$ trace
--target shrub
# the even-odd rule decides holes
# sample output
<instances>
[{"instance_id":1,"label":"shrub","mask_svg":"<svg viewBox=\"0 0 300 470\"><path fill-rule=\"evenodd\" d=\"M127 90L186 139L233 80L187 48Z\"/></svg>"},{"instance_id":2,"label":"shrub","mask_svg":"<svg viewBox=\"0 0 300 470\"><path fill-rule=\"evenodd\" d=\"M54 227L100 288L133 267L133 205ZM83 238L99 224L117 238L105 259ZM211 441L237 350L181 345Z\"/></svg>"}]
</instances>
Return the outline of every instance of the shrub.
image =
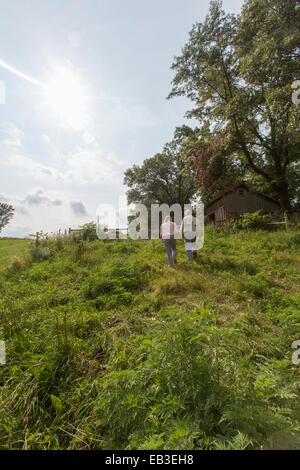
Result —
<instances>
[{"instance_id":1,"label":"shrub","mask_svg":"<svg viewBox=\"0 0 300 470\"><path fill-rule=\"evenodd\" d=\"M75 245L70 238L64 241L64 248L58 254L55 240L39 239L39 248L48 249L56 256L41 263L33 263L29 255L14 264L13 271L6 269L0 273L0 338L7 342L7 365L0 367L0 447L4 449L138 449L235 449L264 448L267 438L273 439L278 430L299 429L299 391L298 368L292 362L292 341L299 339L299 271L297 261L299 253L299 233L291 231L271 232L242 231L227 235L208 227L205 245L197 261L188 267L185 262L184 243L178 244L178 266L171 272L167 269L164 249L158 239L143 243L133 241L85 243L85 252L81 262L74 263ZM274 444L279 450L284 444L280 442ZM295 440L288 445L298 446ZM1 254L6 256L4 245Z\"/></svg>"},{"instance_id":2,"label":"shrub","mask_svg":"<svg viewBox=\"0 0 300 470\"><path fill-rule=\"evenodd\" d=\"M102 306L110 299L112 304L128 304L133 299L131 294L144 286L146 282L145 270L147 269L147 265L143 265L135 262L126 264L126 265L119 261L116 261L109 265L103 267L99 273L95 273L88 277L85 282L83 288L84 296L88 299L97 301L95 305Z\"/></svg>"},{"instance_id":3,"label":"shrub","mask_svg":"<svg viewBox=\"0 0 300 470\"><path fill-rule=\"evenodd\" d=\"M214 313L205 308L188 312L180 312L174 307L160 313L157 321L153 323L145 336L128 339L119 359L113 359L108 367L111 371L102 385L98 400L98 412L105 448L138 449L186 449L246 448L252 443L258 442L271 432L276 431L285 421L284 413L278 405L277 414L273 414L269 408L271 400L280 393L274 386L266 396L249 388L249 380L255 380L256 372L241 351L241 335L239 331L218 325ZM284 389L284 381L274 369L274 382ZM262 387L269 383L264 374ZM242 436L241 442L237 443L237 435ZM262 367L262 371L267 375L268 370Z\"/></svg>"},{"instance_id":4,"label":"shrub","mask_svg":"<svg viewBox=\"0 0 300 470\"><path fill-rule=\"evenodd\" d=\"M251 230L262 229L267 229L269 226L270 219L268 215L263 215L261 211L256 211L258 212L251 213L247 213L242 215L241 218L239 225L240 225L241 229Z\"/></svg>"},{"instance_id":5,"label":"shrub","mask_svg":"<svg viewBox=\"0 0 300 470\"><path fill-rule=\"evenodd\" d=\"M96 229L96 223L92 222L89 222L80 227L81 229L81 235L83 240L88 241L93 241L98 240Z\"/></svg>"},{"instance_id":6,"label":"shrub","mask_svg":"<svg viewBox=\"0 0 300 470\"><path fill-rule=\"evenodd\" d=\"M54 251L49 248L50 247L44 246L40 246L42 247L31 247L30 252L31 256L33 261L41 261L48 260L54 256Z\"/></svg>"},{"instance_id":7,"label":"shrub","mask_svg":"<svg viewBox=\"0 0 300 470\"><path fill-rule=\"evenodd\" d=\"M9 266L9 270L11 273L15 273L21 271L32 264L32 256L28 253L20 257L19 257L13 260L12 264Z\"/></svg>"},{"instance_id":8,"label":"shrub","mask_svg":"<svg viewBox=\"0 0 300 470\"><path fill-rule=\"evenodd\" d=\"M253 276L248 276L246 280L241 280L239 283L239 289L241 292L250 294L257 298L262 298L268 295L271 287L272 287L272 283L267 279L259 273Z\"/></svg>"},{"instance_id":9,"label":"shrub","mask_svg":"<svg viewBox=\"0 0 300 470\"><path fill-rule=\"evenodd\" d=\"M27 275L28 279L31 281L36 281L47 280L50 276L51 278L51 271L52 271L51 267L48 262L46 262L42 264L37 264L33 266L32 266Z\"/></svg>"}]
</instances>

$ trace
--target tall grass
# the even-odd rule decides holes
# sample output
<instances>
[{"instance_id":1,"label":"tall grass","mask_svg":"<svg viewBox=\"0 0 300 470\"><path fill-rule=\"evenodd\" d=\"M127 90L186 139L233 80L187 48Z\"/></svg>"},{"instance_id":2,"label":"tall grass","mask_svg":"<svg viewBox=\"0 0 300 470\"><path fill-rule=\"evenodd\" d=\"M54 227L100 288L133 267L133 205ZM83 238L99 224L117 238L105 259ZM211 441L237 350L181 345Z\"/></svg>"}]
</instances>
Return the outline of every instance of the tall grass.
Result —
<instances>
[{"instance_id":1,"label":"tall grass","mask_svg":"<svg viewBox=\"0 0 300 470\"><path fill-rule=\"evenodd\" d=\"M192 266L187 263L183 245L179 243L178 265L174 271L168 268L163 246L157 240L146 243L127 241L106 243L98 241L84 243L82 254L76 256L78 244L68 241L44 243L42 256L36 251L26 254L0 275L0 340L6 340L7 364L0 367L0 449L203 449L298 448L300 407L299 392L299 367L292 363L292 342L300 338L300 310L299 283L300 237L298 232L255 232L227 233L208 229L205 244Z\"/></svg>"}]
</instances>

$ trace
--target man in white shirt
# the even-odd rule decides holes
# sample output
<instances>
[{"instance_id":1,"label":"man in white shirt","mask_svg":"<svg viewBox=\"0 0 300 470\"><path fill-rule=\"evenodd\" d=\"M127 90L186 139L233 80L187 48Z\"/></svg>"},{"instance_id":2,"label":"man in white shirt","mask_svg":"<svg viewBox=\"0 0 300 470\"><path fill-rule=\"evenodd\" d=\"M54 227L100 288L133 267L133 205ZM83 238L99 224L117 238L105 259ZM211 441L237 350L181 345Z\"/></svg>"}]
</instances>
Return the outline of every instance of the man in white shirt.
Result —
<instances>
[{"instance_id":1,"label":"man in white shirt","mask_svg":"<svg viewBox=\"0 0 300 470\"><path fill-rule=\"evenodd\" d=\"M160 235L164 244L166 248L167 258L169 266L172 268L173 264L177 264L177 256L176 241L175 237L177 233L177 225L172 221L171 216L166 216L165 219L160 228Z\"/></svg>"}]
</instances>

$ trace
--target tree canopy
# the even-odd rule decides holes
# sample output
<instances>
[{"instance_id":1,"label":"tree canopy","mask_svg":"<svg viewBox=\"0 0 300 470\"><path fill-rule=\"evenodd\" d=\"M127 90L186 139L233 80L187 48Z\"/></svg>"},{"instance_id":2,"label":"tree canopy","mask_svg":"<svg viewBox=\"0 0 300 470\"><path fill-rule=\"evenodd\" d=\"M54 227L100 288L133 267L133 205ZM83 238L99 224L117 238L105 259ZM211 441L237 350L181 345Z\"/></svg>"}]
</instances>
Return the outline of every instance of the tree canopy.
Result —
<instances>
[{"instance_id":1,"label":"tree canopy","mask_svg":"<svg viewBox=\"0 0 300 470\"><path fill-rule=\"evenodd\" d=\"M124 183L130 188L127 193L128 199L128 203L142 203L149 207L154 203L173 205L177 203L183 206L192 202L197 190L196 185L194 171L187 170L185 150L185 145L190 138L194 135L194 131L186 125L181 128L176 129L174 138L170 143L166 144L162 152L157 154L153 157L145 160L141 166L135 165L125 171Z\"/></svg>"},{"instance_id":2,"label":"tree canopy","mask_svg":"<svg viewBox=\"0 0 300 470\"><path fill-rule=\"evenodd\" d=\"M194 117L200 121L202 134L207 134L208 126L213 137L212 142L203 142L195 147L195 157L211 152L211 157L218 157L219 180L224 179L224 175L235 176L234 168L245 179L265 187L280 200L283 209L289 210L292 203L296 204L299 200L300 190L299 186L300 176L299 155L300 157L299 128L300 106L295 106L292 101L293 83L300 77L300 0L246 0L240 15L225 14L220 1L215 0L210 3L210 10L204 22L195 24L190 34L189 40L182 51L182 55L175 59L172 68L176 73L173 82L173 87L169 97L186 96L195 104L194 108L187 113L187 117Z\"/></svg>"},{"instance_id":3,"label":"tree canopy","mask_svg":"<svg viewBox=\"0 0 300 470\"><path fill-rule=\"evenodd\" d=\"M0 233L4 227L9 223L14 214L14 210L13 206L2 202L0 202Z\"/></svg>"}]
</instances>

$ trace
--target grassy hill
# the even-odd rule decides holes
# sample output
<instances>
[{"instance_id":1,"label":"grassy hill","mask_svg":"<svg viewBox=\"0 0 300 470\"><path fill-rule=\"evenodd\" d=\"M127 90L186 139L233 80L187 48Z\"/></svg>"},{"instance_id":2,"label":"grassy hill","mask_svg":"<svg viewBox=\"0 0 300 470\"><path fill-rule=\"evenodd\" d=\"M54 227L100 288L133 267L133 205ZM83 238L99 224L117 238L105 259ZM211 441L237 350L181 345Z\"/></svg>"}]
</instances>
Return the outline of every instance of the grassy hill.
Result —
<instances>
[{"instance_id":1,"label":"grassy hill","mask_svg":"<svg viewBox=\"0 0 300 470\"><path fill-rule=\"evenodd\" d=\"M30 241L23 239L12 239L0 238L0 271L8 266L12 261L14 257L17 257L23 253L26 248L27 250Z\"/></svg>"},{"instance_id":2,"label":"grassy hill","mask_svg":"<svg viewBox=\"0 0 300 470\"><path fill-rule=\"evenodd\" d=\"M186 262L183 244L179 244L178 266L172 271L167 266L164 248L160 241L139 242L127 241L106 243L98 241L85 244L83 253L81 246L73 242L49 241L38 250L33 249L0 274L0 340L6 340L7 364L0 367L0 449L199 449L300 448L300 366L292 362L292 341L300 339L300 232L241 232L227 235L208 228L204 247L197 261L190 265Z\"/></svg>"}]
</instances>

